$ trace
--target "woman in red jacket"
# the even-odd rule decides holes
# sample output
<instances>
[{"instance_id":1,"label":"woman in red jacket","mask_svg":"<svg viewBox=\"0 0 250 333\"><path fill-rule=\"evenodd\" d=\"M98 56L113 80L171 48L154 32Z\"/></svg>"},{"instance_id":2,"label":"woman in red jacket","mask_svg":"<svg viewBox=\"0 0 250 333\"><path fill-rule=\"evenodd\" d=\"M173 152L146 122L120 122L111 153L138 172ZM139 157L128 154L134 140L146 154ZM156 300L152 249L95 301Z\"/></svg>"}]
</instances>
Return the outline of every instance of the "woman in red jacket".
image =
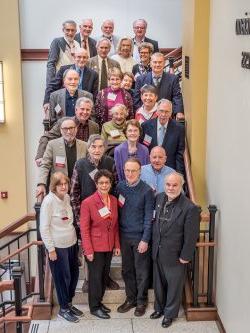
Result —
<instances>
[{"instance_id":1,"label":"woman in red jacket","mask_svg":"<svg viewBox=\"0 0 250 333\"><path fill-rule=\"evenodd\" d=\"M86 199L82 201L80 216L80 224L83 250L86 257L89 271L89 305L91 314L103 319L110 319L109 311L111 310L105 306L102 301L106 286L106 279L109 275L110 266L113 253L116 255L120 255L120 246L118 228L118 218L117 199L113 196L108 194L111 188L113 177L111 173L107 170L99 170L94 174L94 179L97 189L97 191Z\"/></svg>"}]
</instances>

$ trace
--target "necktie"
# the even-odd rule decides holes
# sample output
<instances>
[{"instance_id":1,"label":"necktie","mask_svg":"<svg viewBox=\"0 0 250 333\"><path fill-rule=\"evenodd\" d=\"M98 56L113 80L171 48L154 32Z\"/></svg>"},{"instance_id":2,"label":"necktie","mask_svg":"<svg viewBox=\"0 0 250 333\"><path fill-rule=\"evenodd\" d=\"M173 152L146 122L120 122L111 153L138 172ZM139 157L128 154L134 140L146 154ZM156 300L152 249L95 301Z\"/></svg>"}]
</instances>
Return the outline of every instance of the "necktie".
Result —
<instances>
[{"instance_id":1,"label":"necktie","mask_svg":"<svg viewBox=\"0 0 250 333\"><path fill-rule=\"evenodd\" d=\"M107 87L107 70L106 66L105 59L102 60L101 73L100 87L100 91L101 90Z\"/></svg>"},{"instance_id":2,"label":"necktie","mask_svg":"<svg viewBox=\"0 0 250 333\"><path fill-rule=\"evenodd\" d=\"M161 77L155 77L153 78L154 84L157 88L158 87L160 83L161 79Z\"/></svg>"},{"instance_id":3,"label":"necktie","mask_svg":"<svg viewBox=\"0 0 250 333\"><path fill-rule=\"evenodd\" d=\"M164 140L165 132L165 127L163 126L162 125L159 129L158 144L158 145L162 146L163 140Z\"/></svg>"},{"instance_id":4,"label":"necktie","mask_svg":"<svg viewBox=\"0 0 250 333\"><path fill-rule=\"evenodd\" d=\"M78 88L81 89L82 89L82 82L83 76L83 72L79 67L77 71L79 74L79 81Z\"/></svg>"},{"instance_id":5,"label":"necktie","mask_svg":"<svg viewBox=\"0 0 250 333\"><path fill-rule=\"evenodd\" d=\"M82 43L82 49L83 47L86 51L87 49L87 44L85 40L83 38Z\"/></svg>"}]
</instances>

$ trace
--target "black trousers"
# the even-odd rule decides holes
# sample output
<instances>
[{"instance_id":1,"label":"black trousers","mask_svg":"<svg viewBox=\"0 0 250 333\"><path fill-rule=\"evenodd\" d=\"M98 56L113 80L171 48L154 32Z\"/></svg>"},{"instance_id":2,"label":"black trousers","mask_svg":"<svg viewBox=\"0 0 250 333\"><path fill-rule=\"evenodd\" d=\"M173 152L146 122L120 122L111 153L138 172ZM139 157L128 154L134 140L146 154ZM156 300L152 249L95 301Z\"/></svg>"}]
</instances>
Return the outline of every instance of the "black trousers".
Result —
<instances>
[{"instance_id":1,"label":"black trousers","mask_svg":"<svg viewBox=\"0 0 250 333\"><path fill-rule=\"evenodd\" d=\"M65 248L55 248L57 256L57 260L53 261L49 260L49 263L56 290L59 304L62 309L67 309L72 301L73 297L74 297L79 275L78 256L78 247L77 243L71 247Z\"/></svg>"},{"instance_id":2,"label":"black trousers","mask_svg":"<svg viewBox=\"0 0 250 333\"><path fill-rule=\"evenodd\" d=\"M148 293L150 278L150 270L151 254L150 248L146 252L141 254L137 250L139 242L138 240L127 239L121 237L122 268L122 275L125 282L125 289L127 300L132 303L141 304L146 304L147 302Z\"/></svg>"},{"instance_id":3,"label":"black trousers","mask_svg":"<svg viewBox=\"0 0 250 333\"><path fill-rule=\"evenodd\" d=\"M155 302L154 307L156 311L163 313L165 317L170 318L177 318L181 302L182 296L183 287L185 279L186 266L185 264L177 263L172 266L166 266L164 263L164 256L158 256L156 260L153 263L153 281L155 298Z\"/></svg>"},{"instance_id":4,"label":"black trousers","mask_svg":"<svg viewBox=\"0 0 250 333\"><path fill-rule=\"evenodd\" d=\"M109 274L112 257L113 252L94 252L94 260L91 262L86 259L88 265L89 273L89 278L88 282L89 289L88 293L89 307L91 312L96 310L100 308L105 291L107 282L107 278L109 277Z\"/></svg>"}]
</instances>

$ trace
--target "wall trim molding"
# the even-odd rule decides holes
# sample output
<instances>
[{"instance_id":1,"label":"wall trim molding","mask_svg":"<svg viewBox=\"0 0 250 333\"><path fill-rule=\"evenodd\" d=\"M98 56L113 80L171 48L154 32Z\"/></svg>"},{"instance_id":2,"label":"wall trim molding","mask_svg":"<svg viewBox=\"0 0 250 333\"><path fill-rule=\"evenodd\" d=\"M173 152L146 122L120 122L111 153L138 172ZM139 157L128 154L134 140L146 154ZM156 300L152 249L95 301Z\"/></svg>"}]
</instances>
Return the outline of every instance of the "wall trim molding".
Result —
<instances>
[{"instance_id":1,"label":"wall trim molding","mask_svg":"<svg viewBox=\"0 0 250 333\"><path fill-rule=\"evenodd\" d=\"M21 60L24 61L47 61L48 57L49 49L21 49ZM164 55L174 50L176 48L160 48L160 53L161 51Z\"/></svg>"}]
</instances>

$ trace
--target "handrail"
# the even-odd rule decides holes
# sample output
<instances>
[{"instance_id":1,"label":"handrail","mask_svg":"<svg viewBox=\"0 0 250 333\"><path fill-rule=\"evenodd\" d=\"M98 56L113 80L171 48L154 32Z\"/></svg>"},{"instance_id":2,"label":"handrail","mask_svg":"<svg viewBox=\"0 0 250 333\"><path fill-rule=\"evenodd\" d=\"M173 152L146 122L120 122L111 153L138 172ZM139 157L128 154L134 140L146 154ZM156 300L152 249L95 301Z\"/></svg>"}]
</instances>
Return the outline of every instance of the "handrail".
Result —
<instances>
[{"instance_id":1,"label":"handrail","mask_svg":"<svg viewBox=\"0 0 250 333\"><path fill-rule=\"evenodd\" d=\"M13 290L14 288L14 281L12 280L8 280L4 281L1 281L0 284L0 292L2 292L8 290Z\"/></svg>"},{"instance_id":2,"label":"handrail","mask_svg":"<svg viewBox=\"0 0 250 333\"><path fill-rule=\"evenodd\" d=\"M179 47L173 50L165 55L165 59L168 59L170 57L175 57L181 54L182 54L182 47L183 46Z\"/></svg>"},{"instance_id":3,"label":"handrail","mask_svg":"<svg viewBox=\"0 0 250 333\"><path fill-rule=\"evenodd\" d=\"M43 245L43 241L32 241L28 243L24 246L20 248L11 254L1 259L0 260L0 264L6 261L27 249L34 245Z\"/></svg>"},{"instance_id":4,"label":"handrail","mask_svg":"<svg viewBox=\"0 0 250 333\"><path fill-rule=\"evenodd\" d=\"M184 162L186 174L187 185L188 187L189 197L192 202L196 204L196 196L195 192L193 179L191 171L191 166L189 153L188 149L187 140L186 141L185 147L186 146L183 157L184 157Z\"/></svg>"},{"instance_id":5,"label":"handrail","mask_svg":"<svg viewBox=\"0 0 250 333\"><path fill-rule=\"evenodd\" d=\"M35 213L28 213L19 219L11 223L2 229L0 231L0 239L8 235L18 228L27 223L27 222L34 221L35 219Z\"/></svg>"},{"instance_id":6,"label":"handrail","mask_svg":"<svg viewBox=\"0 0 250 333\"><path fill-rule=\"evenodd\" d=\"M22 305L22 310L28 310L28 312L26 316L18 316L8 315L0 318L0 324L4 322L28 322L32 320L32 317L33 305L24 305L23 307Z\"/></svg>"}]
</instances>

